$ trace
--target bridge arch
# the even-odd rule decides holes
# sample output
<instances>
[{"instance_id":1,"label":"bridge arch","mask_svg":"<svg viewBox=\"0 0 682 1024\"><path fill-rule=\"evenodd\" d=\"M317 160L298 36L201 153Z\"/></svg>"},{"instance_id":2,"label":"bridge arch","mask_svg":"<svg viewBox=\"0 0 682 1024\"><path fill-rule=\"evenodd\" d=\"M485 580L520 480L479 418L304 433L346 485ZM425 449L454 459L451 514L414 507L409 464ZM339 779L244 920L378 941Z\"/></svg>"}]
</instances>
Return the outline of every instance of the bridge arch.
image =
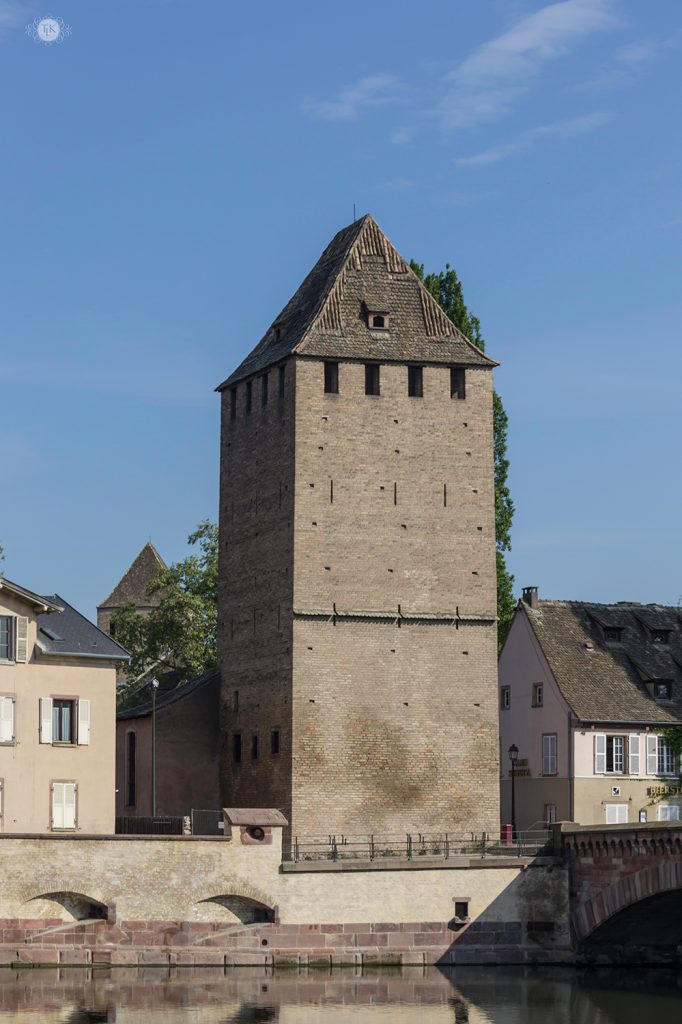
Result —
<instances>
[{"instance_id":1,"label":"bridge arch","mask_svg":"<svg viewBox=\"0 0 682 1024\"><path fill-rule=\"evenodd\" d=\"M599 928L618 913L654 896L682 889L682 861L668 859L624 876L585 900L571 915L572 931L577 942L582 944Z\"/></svg>"},{"instance_id":2,"label":"bridge arch","mask_svg":"<svg viewBox=\"0 0 682 1024\"><path fill-rule=\"evenodd\" d=\"M40 918L59 918L65 921L74 921L100 919L106 919L108 915L108 908L106 904L91 896L83 893L61 888L55 891L44 891L36 894L24 902L23 907L26 911L25 917L32 916Z\"/></svg>"}]
</instances>

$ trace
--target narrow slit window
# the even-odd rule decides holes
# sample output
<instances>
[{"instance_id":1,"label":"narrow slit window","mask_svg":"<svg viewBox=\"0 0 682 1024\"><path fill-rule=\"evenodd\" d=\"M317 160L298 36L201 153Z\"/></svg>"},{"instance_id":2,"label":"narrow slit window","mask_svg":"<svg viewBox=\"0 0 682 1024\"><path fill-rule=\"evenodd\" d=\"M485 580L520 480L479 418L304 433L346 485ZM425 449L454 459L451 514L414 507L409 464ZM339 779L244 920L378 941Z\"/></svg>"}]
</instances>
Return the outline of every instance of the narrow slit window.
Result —
<instances>
[{"instance_id":1,"label":"narrow slit window","mask_svg":"<svg viewBox=\"0 0 682 1024\"><path fill-rule=\"evenodd\" d=\"M280 753L280 733L279 729L271 731L271 754L274 756L278 756Z\"/></svg>"},{"instance_id":2,"label":"narrow slit window","mask_svg":"<svg viewBox=\"0 0 682 1024\"><path fill-rule=\"evenodd\" d=\"M380 368L378 364L365 364L365 395L380 396Z\"/></svg>"},{"instance_id":3,"label":"narrow slit window","mask_svg":"<svg viewBox=\"0 0 682 1024\"><path fill-rule=\"evenodd\" d=\"M259 739L258 735L252 735L251 740L251 756L252 760L257 760L259 752Z\"/></svg>"},{"instance_id":4,"label":"narrow slit window","mask_svg":"<svg viewBox=\"0 0 682 1024\"><path fill-rule=\"evenodd\" d=\"M339 364L335 361L325 361L324 366L324 392L328 394L338 394L339 390Z\"/></svg>"},{"instance_id":5,"label":"narrow slit window","mask_svg":"<svg viewBox=\"0 0 682 1024\"><path fill-rule=\"evenodd\" d=\"M136 803L136 733L132 731L127 734L127 792L126 805L129 807L135 807Z\"/></svg>"},{"instance_id":6,"label":"narrow slit window","mask_svg":"<svg viewBox=\"0 0 682 1024\"><path fill-rule=\"evenodd\" d=\"M237 764L241 763L242 757L242 738L241 734L237 733L233 735L233 762Z\"/></svg>"},{"instance_id":7,"label":"narrow slit window","mask_svg":"<svg viewBox=\"0 0 682 1024\"><path fill-rule=\"evenodd\" d=\"M451 398L463 400L466 396L466 390L465 369L462 367L451 367L450 373L451 377Z\"/></svg>"},{"instance_id":8,"label":"narrow slit window","mask_svg":"<svg viewBox=\"0 0 682 1024\"><path fill-rule=\"evenodd\" d=\"M423 397L423 367L419 366L408 366L408 397Z\"/></svg>"},{"instance_id":9,"label":"narrow slit window","mask_svg":"<svg viewBox=\"0 0 682 1024\"><path fill-rule=\"evenodd\" d=\"M264 407L268 404L268 373L261 375L261 405Z\"/></svg>"}]
</instances>

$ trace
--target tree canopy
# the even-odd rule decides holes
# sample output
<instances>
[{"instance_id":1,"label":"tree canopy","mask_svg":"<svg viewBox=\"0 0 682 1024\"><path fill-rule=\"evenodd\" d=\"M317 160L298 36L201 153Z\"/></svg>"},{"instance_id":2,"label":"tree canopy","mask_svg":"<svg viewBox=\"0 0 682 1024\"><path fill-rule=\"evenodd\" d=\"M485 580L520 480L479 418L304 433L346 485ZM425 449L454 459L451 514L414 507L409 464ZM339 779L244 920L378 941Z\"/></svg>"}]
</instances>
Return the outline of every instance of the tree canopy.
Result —
<instances>
[{"instance_id":1,"label":"tree canopy","mask_svg":"<svg viewBox=\"0 0 682 1024\"><path fill-rule=\"evenodd\" d=\"M127 675L132 686L136 680L166 673L181 674L189 678L213 667L217 662L216 643L218 572L218 526L205 519L188 538L188 544L198 546L199 551L163 570L148 586L148 593L160 595L160 604L145 615L138 614L133 604L126 605L111 616L116 638L132 655Z\"/></svg>"},{"instance_id":2,"label":"tree canopy","mask_svg":"<svg viewBox=\"0 0 682 1024\"><path fill-rule=\"evenodd\" d=\"M497 577L498 644L501 650L513 617L515 606L513 587L514 580L506 565L505 552L511 550L511 530L514 512L514 507L508 484L509 461L507 455L508 417L499 394L493 391L493 444L495 499L495 522ZM411 267L451 320L474 345L485 352L485 344L479 319L470 312L464 300L462 285L455 270L448 263L442 272L425 274L424 265L411 261Z\"/></svg>"}]
</instances>

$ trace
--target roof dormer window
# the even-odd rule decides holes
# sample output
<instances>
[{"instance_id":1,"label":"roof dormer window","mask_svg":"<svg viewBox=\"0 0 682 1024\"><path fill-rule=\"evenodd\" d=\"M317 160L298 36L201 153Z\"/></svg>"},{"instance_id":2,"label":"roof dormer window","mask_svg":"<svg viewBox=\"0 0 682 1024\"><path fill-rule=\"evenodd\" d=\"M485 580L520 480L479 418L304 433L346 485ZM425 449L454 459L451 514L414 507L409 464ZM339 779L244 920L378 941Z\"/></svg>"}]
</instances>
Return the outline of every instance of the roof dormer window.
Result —
<instances>
[{"instance_id":1,"label":"roof dormer window","mask_svg":"<svg viewBox=\"0 0 682 1024\"><path fill-rule=\"evenodd\" d=\"M653 683L653 693L655 701L663 702L672 701L672 680L655 680Z\"/></svg>"},{"instance_id":2,"label":"roof dormer window","mask_svg":"<svg viewBox=\"0 0 682 1024\"><path fill-rule=\"evenodd\" d=\"M604 628L604 636L606 641L613 642L620 642L622 639L622 635L623 631L622 627L608 626Z\"/></svg>"},{"instance_id":3,"label":"roof dormer window","mask_svg":"<svg viewBox=\"0 0 682 1024\"><path fill-rule=\"evenodd\" d=\"M668 644L670 636L670 629L652 628L651 633L652 642L656 644Z\"/></svg>"},{"instance_id":4,"label":"roof dormer window","mask_svg":"<svg viewBox=\"0 0 682 1024\"><path fill-rule=\"evenodd\" d=\"M387 331L389 328L389 314L384 311L368 311L368 325L371 330L376 330Z\"/></svg>"}]
</instances>

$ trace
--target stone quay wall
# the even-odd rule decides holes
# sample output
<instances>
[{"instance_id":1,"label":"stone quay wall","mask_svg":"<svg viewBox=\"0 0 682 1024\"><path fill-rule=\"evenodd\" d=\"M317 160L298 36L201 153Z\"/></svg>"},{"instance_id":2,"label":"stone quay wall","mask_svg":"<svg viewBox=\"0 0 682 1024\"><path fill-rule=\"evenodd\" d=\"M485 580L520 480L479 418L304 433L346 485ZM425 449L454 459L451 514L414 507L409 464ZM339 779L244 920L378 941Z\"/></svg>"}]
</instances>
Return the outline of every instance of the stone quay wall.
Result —
<instances>
[{"instance_id":1,"label":"stone quay wall","mask_svg":"<svg viewBox=\"0 0 682 1024\"><path fill-rule=\"evenodd\" d=\"M158 837L0 837L0 865L5 883L0 899L0 963L79 964L234 964L285 965L562 962L569 959L567 873L554 858L504 858L377 862L281 864L281 830L273 829L272 844L248 845L238 838ZM468 906L468 922L455 920L456 902Z\"/></svg>"}]
</instances>

